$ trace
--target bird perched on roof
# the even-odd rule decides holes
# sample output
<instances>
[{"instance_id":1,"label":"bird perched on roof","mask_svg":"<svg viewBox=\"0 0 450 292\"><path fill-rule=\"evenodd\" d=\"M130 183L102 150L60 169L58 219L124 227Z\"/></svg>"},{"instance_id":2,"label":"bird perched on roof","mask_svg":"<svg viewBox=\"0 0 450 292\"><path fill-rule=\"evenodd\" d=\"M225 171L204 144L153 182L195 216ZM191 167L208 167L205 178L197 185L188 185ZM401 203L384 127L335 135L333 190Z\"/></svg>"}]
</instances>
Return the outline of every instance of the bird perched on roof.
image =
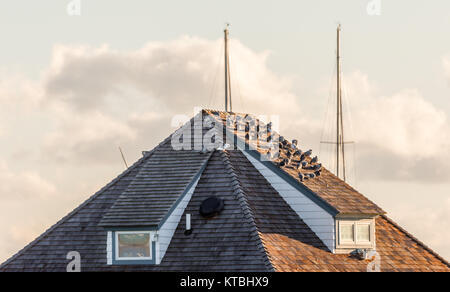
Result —
<instances>
[{"instance_id":1,"label":"bird perched on roof","mask_svg":"<svg viewBox=\"0 0 450 292\"><path fill-rule=\"evenodd\" d=\"M309 150L303 154L307 157L308 157L312 154L312 150L311 149Z\"/></svg>"},{"instance_id":2,"label":"bird perched on roof","mask_svg":"<svg viewBox=\"0 0 450 292\"><path fill-rule=\"evenodd\" d=\"M314 168L314 170L320 170L322 168L322 164L318 164L313 166Z\"/></svg>"},{"instance_id":3,"label":"bird perched on roof","mask_svg":"<svg viewBox=\"0 0 450 292\"><path fill-rule=\"evenodd\" d=\"M286 166L289 162L289 160L287 159L283 159L279 164L279 166L284 167L282 166Z\"/></svg>"},{"instance_id":4,"label":"bird perched on roof","mask_svg":"<svg viewBox=\"0 0 450 292\"><path fill-rule=\"evenodd\" d=\"M318 157L316 156L313 158L312 158L310 163L317 163L318 159Z\"/></svg>"},{"instance_id":5,"label":"bird perched on roof","mask_svg":"<svg viewBox=\"0 0 450 292\"><path fill-rule=\"evenodd\" d=\"M305 159L306 157L304 152L303 154L301 154L300 158L300 162L303 162Z\"/></svg>"}]
</instances>

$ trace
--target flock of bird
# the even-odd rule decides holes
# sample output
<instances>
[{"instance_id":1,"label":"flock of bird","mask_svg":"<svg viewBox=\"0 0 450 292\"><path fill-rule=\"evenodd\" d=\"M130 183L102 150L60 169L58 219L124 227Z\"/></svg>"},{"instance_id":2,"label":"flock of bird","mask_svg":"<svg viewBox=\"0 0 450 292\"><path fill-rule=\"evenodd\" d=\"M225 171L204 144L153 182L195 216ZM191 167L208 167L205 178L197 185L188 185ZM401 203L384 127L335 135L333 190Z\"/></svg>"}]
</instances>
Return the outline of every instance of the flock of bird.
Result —
<instances>
[{"instance_id":1,"label":"flock of bird","mask_svg":"<svg viewBox=\"0 0 450 292\"><path fill-rule=\"evenodd\" d=\"M298 145L298 140L293 140L290 142L283 137L274 132L272 128L273 126L272 122L265 125L261 122L247 115L243 117L236 116L236 120L227 119L226 126L232 129L234 133L245 132L245 141L257 141L257 146L261 146L260 142L261 138L265 136L265 142L275 144L278 137L278 151L274 152L272 149L267 149L265 154L278 166L297 170L298 178L302 181L312 179L321 175L322 168L322 164L318 162L318 157L316 156L312 157L312 150L304 151L301 150ZM260 131L262 128L263 132Z\"/></svg>"}]
</instances>

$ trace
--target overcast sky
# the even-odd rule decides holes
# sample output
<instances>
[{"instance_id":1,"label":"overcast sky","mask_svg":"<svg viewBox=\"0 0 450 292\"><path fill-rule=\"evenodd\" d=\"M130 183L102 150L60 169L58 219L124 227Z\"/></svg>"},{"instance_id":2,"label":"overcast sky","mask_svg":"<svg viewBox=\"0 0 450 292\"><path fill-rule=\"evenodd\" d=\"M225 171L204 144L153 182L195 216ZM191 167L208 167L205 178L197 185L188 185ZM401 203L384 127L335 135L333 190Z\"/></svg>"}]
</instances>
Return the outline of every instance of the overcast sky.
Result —
<instances>
[{"instance_id":1,"label":"overcast sky","mask_svg":"<svg viewBox=\"0 0 450 292\"><path fill-rule=\"evenodd\" d=\"M127 1L81 0L81 16L69 16L67 11L68 0L23 1L2 1L0 12L0 217L0 263L53 224L124 170L118 147L122 148L129 164L141 156L141 151L151 149L172 132L171 119L176 114L193 115L195 106L223 109L222 38L224 23L231 22L231 65L234 107L236 111L280 116L280 131L290 139L298 138L303 148L312 148L322 161L333 169L332 153L318 142L322 139L331 139L334 95L336 25L341 22L346 124L347 138L357 143L348 147L350 182L362 193L377 203L396 221L446 258L450 259L450 39L450 2L442 0L427 1L381 0L380 15L368 15L367 6L370 0L326 1L196 1Z\"/></svg>"}]
</instances>

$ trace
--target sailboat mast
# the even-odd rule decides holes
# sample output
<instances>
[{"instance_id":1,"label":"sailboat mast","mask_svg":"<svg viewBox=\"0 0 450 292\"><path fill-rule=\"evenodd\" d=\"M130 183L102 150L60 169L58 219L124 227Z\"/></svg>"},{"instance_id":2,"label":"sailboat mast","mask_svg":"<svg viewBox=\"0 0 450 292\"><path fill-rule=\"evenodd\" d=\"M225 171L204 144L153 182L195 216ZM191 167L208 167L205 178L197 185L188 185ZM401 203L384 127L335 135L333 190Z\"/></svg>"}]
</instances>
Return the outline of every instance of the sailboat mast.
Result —
<instances>
[{"instance_id":1,"label":"sailboat mast","mask_svg":"<svg viewBox=\"0 0 450 292\"><path fill-rule=\"evenodd\" d=\"M342 98L342 87L341 66L340 45L340 41L341 25L339 25L337 29L337 113L336 122L337 126L336 145L336 174L339 178L340 164L342 164L343 180L346 181L345 153L345 145L346 143L344 139L343 111ZM341 163L340 158L343 158Z\"/></svg>"},{"instance_id":2,"label":"sailboat mast","mask_svg":"<svg viewBox=\"0 0 450 292\"><path fill-rule=\"evenodd\" d=\"M225 52L224 56L225 60L224 59L225 69L225 111L228 112L228 104L231 112L232 110L231 89L230 69L229 62L228 42L229 28L228 30L229 25L227 23L227 26L224 31L224 44L225 48L224 52Z\"/></svg>"},{"instance_id":3,"label":"sailboat mast","mask_svg":"<svg viewBox=\"0 0 450 292\"><path fill-rule=\"evenodd\" d=\"M340 131L341 125L340 121L341 117L341 79L340 72L341 74L340 47L340 33L341 29L340 24L337 29L337 54L336 52L337 58L337 104L336 127L337 131L336 134L336 176L340 177L339 176L340 164L339 157L340 159L341 136Z\"/></svg>"},{"instance_id":4,"label":"sailboat mast","mask_svg":"<svg viewBox=\"0 0 450 292\"><path fill-rule=\"evenodd\" d=\"M343 108L342 95L342 76L340 47L341 43L340 36L341 38L341 25L338 25L337 30L337 41L336 58L337 66L337 78L336 82L337 86L336 101L336 139L334 142L328 141L321 141L321 143L328 144L336 145L336 169L335 176L340 177L341 168L342 170L343 181L346 181L346 173L345 150L345 144L353 144L354 142L344 140Z\"/></svg>"}]
</instances>

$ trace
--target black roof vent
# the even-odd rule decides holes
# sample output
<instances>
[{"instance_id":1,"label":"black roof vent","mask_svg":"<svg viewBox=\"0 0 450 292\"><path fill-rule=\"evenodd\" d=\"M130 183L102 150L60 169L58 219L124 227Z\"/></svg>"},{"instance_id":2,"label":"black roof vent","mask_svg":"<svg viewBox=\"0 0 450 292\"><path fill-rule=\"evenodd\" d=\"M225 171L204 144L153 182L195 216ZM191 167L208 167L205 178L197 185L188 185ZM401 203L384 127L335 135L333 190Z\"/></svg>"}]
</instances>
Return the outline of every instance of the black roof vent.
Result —
<instances>
[{"instance_id":1,"label":"black roof vent","mask_svg":"<svg viewBox=\"0 0 450 292\"><path fill-rule=\"evenodd\" d=\"M222 199L214 196L213 196L206 199L201 203L200 210L200 215L205 218L212 218L219 214L223 209L224 207L224 203Z\"/></svg>"}]
</instances>

